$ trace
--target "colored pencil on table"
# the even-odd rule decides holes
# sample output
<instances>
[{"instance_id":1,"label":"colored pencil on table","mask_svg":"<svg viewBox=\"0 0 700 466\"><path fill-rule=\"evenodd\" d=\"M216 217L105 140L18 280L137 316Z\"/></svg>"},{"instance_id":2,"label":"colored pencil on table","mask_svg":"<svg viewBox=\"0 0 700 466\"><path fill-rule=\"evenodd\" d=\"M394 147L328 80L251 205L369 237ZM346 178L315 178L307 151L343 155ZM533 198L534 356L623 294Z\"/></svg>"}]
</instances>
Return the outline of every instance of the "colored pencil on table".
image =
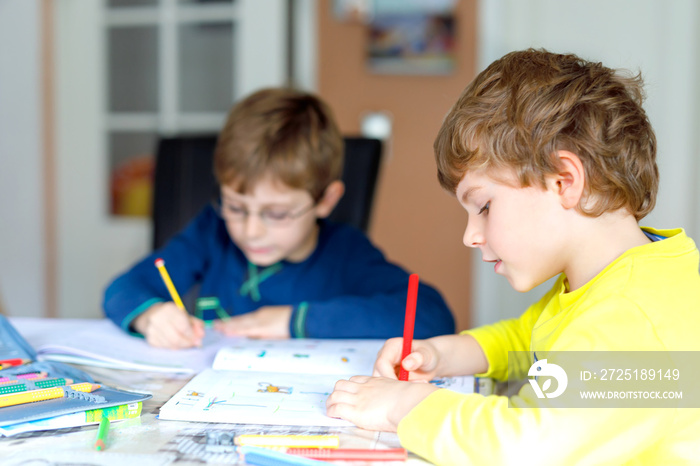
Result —
<instances>
[{"instance_id":1,"label":"colored pencil on table","mask_svg":"<svg viewBox=\"0 0 700 466\"><path fill-rule=\"evenodd\" d=\"M62 398L65 394L64 387L54 387L4 395L0 396L0 407L12 406L58 398ZM93 384L87 382L69 385L68 387L74 390L88 393L100 388L100 384Z\"/></svg>"},{"instance_id":2,"label":"colored pencil on table","mask_svg":"<svg viewBox=\"0 0 700 466\"><path fill-rule=\"evenodd\" d=\"M25 384L21 383L13 383L15 384L0 385L0 395L10 394L13 393L27 391Z\"/></svg>"},{"instance_id":3,"label":"colored pencil on table","mask_svg":"<svg viewBox=\"0 0 700 466\"><path fill-rule=\"evenodd\" d=\"M10 359L0 360L0 364L3 368L8 367L17 366L30 362L29 360L18 358L14 358Z\"/></svg>"},{"instance_id":4,"label":"colored pencil on table","mask_svg":"<svg viewBox=\"0 0 700 466\"><path fill-rule=\"evenodd\" d=\"M335 461L405 461L407 458L407 452L404 448L384 449L339 449L317 448L289 448L285 451L287 454L320 460Z\"/></svg>"},{"instance_id":5,"label":"colored pencil on table","mask_svg":"<svg viewBox=\"0 0 700 466\"><path fill-rule=\"evenodd\" d=\"M36 372L16 374L6 377L0 377L0 383L12 383L16 381L16 379L29 379L42 378L46 378L47 373L42 371L43 372Z\"/></svg>"},{"instance_id":6,"label":"colored pencil on table","mask_svg":"<svg viewBox=\"0 0 700 466\"><path fill-rule=\"evenodd\" d=\"M419 277L416 273L409 276L409 281L406 306L403 339L403 346L402 350L401 361L410 354L411 350L414 330L415 318L419 281ZM400 365L399 380L406 381L408 380L408 371Z\"/></svg>"},{"instance_id":7,"label":"colored pencil on table","mask_svg":"<svg viewBox=\"0 0 700 466\"><path fill-rule=\"evenodd\" d=\"M315 448L337 448L339 445L339 435L272 435L244 434L235 436L235 444L239 446L277 447Z\"/></svg>"},{"instance_id":8,"label":"colored pencil on table","mask_svg":"<svg viewBox=\"0 0 700 466\"><path fill-rule=\"evenodd\" d=\"M31 383L35 386L31 389L40 388L49 388L69 385L73 383L73 379L59 378L55 378L51 379L40 379ZM27 384L21 381L16 381L16 383L0 385L0 395L2 395L19 392L23 392L29 390Z\"/></svg>"},{"instance_id":9,"label":"colored pencil on table","mask_svg":"<svg viewBox=\"0 0 700 466\"><path fill-rule=\"evenodd\" d=\"M41 388L48 388L73 384L74 381L72 379L64 378L51 378L47 379L43 379L32 382L36 387Z\"/></svg>"},{"instance_id":10,"label":"colored pencil on table","mask_svg":"<svg viewBox=\"0 0 700 466\"><path fill-rule=\"evenodd\" d=\"M239 447L238 452L242 454L245 464L259 466L287 466L313 466L327 464L327 463L299 456L290 455L265 448L250 446Z\"/></svg>"},{"instance_id":11,"label":"colored pencil on table","mask_svg":"<svg viewBox=\"0 0 700 466\"><path fill-rule=\"evenodd\" d=\"M110 422L108 416L102 416L99 426L95 443L95 447L97 451L103 451L106 447L106 443L107 435L109 430Z\"/></svg>"}]
</instances>

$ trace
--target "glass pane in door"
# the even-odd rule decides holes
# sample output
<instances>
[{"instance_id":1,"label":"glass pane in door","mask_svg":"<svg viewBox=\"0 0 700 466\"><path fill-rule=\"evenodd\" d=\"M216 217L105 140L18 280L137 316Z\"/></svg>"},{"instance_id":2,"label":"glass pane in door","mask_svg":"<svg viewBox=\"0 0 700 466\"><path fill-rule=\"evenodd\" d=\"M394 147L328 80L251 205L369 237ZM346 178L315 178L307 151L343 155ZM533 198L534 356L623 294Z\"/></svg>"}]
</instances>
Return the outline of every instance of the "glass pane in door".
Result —
<instances>
[{"instance_id":1,"label":"glass pane in door","mask_svg":"<svg viewBox=\"0 0 700 466\"><path fill-rule=\"evenodd\" d=\"M110 112L154 112L158 110L158 62L159 58L158 41L158 32L156 26L131 26L127 27L113 27L108 30L108 67L107 74L109 94L108 108Z\"/></svg>"},{"instance_id":2,"label":"glass pane in door","mask_svg":"<svg viewBox=\"0 0 700 466\"><path fill-rule=\"evenodd\" d=\"M190 23L182 24L179 28L179 93L180 111L185 112L227 112L233 101L233 44L234 28L231 22L219 22L215 23Z\"/></svg>"}]
</instances>

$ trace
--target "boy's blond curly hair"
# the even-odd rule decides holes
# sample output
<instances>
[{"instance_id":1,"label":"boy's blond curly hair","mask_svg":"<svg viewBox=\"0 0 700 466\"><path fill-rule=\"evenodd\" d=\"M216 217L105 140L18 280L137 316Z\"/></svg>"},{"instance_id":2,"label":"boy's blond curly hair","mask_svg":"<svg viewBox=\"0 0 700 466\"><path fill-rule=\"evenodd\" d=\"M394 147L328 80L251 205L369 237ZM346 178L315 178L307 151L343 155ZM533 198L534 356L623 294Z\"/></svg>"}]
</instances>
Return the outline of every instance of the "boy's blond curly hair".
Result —
<instances>
[{"instance_id":1,"label":"boy's blond curly hair","mask_svg":"<svg viewBox=\"0 0 700 466\"><path fill-rule=\"evenodd\" d=\"M486 170L508 168L514 171L521 186L544 186L545 175L557 173L559 168L557 150L567 150L576 154L583 164L586 180L585 195L578 208L583 214L595 217L607 212L625 208L639 220L654 208L658 186L655 135L642 105L644 99L641 76L624 75L599 63L590 62L571 54L556 54L543 50L530 49L510 53L493 63L473 80L463 92L446 117L434 143L439 181L444 188L454 193L466 171L482 168Z\"/></svg>"}]
</instances>

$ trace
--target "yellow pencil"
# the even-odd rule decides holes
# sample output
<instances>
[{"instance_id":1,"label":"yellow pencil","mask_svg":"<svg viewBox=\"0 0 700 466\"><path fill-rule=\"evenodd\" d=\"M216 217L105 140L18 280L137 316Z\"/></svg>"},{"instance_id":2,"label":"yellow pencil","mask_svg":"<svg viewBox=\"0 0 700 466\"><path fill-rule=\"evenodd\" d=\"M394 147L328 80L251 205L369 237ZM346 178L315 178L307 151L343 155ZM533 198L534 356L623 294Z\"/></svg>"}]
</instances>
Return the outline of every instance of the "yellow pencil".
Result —
<instances>
[{"instance_id":1,"label":"yellow pencil","mask_svg":"<svg viewBox=\"0 0 700 466\"><path fill-rule=\"evenodd\" d=\"M166 286L174 302L177 306L181 310L186 313L187 312L181 299L166 269L164 264L164 260L160 258L155 260L155 265L158 269L161 275L162 279Z\"/></svg>"},{"instance_id":2,"label":"yellow pencil","mask_svg":"<svg viewBox=\"0 0 700 466\"><path fill-rule=\"evenodd\" d=\"M313 448L339 448L339 435L268 435L244 434L235 436L235 444L239 446L278 447Z\"/></svg>"},{"instance_id":3,"label":"yellow pencil","mask_svg":"<svg viewBox=\"0 0 700 466\"><path fill-rule=\"evenodd\" d=\"M15 393L7 395L0 396L0 407L4 407L17 405L40 401L51 399L60 398L64 396L64 387L52 387L54 388L41 389L24 392ZM100 384L92 384L87 382L69 385L70 388L77 391L88 392L88 393L100 388Z\"/></svg>"}]
</instances>

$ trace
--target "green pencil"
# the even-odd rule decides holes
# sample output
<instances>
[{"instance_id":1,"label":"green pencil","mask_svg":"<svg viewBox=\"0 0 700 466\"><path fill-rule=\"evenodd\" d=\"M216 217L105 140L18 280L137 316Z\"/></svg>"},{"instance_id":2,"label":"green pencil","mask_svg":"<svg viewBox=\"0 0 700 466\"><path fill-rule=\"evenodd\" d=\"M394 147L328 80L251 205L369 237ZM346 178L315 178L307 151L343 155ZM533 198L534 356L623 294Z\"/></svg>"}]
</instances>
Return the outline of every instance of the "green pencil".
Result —
<instances>
[{"instance_id":1,"label":"green pencil","mask_svg":"<svg viewBox=\"0 0 700 466\"><path fill-rule=\"evenodd\" d=\"M14 383L16 384L12 384L4 385L0 386L0 395L10 394L14 393L27 391L27 390L26 386L22 383Z\"/></svg>"},{"instance_id":2,"label":"green pencil","mask_svg":"<svg viewBox=\"0 0 700 466\"><path fill-rule=\"evenodd\" d=\"M97 451L103 451L106 447L106 439L108 434L110 421L109 421L108 417L103 415L101 420L99 426L95 443L95 447Z\"/></svg>"},{"instance_id":3,"label":"green pencil","mask_svg":"<svg viewBox=\"0 0 700 466\"><path fill-rule=\"evenodd\" d=\"M36 388L50 388L63 386L72 384L74 380L63 378L57 378L53 379L41 379L32 382ZM26 382L18 381L18 383L6 384L0 385L0 395L10 394L20 392L28 391Z\"/></svg>"},{"instance_id":4,"label":"green pencil","mask_svg":"<svg viewBox=\"0 0 700 466\"><path fill-rule=\"evenodd\" d=\"M59 378L53 379L44 379L33 382L36 387L41 388L50 388L58 386L69 385L73 383L73 379Z\"/></svg>"}]
</instances>

